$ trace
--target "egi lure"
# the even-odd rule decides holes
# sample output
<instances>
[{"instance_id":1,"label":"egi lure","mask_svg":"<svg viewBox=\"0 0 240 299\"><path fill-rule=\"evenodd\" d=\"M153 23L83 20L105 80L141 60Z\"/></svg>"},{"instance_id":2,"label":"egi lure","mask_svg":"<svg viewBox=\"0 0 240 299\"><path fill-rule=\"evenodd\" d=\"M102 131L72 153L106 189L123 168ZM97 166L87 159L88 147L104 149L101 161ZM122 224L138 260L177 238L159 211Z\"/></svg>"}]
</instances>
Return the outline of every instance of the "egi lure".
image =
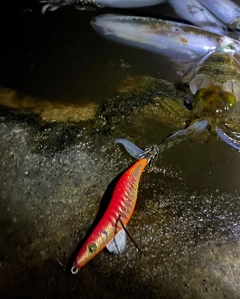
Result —
<instances>
[{"instance_id":1,"label":"egi lure","mask_svg":"<svg viewBox=\"0 0 240 299\"><path fill-rule=\"evenodd\" d=\"M116 185L109 205L100 221L81 248L77 255L72 267L71 272L74 274L87 263L96 256L99 252L103 250L106 245L110 252L114 247L113 243L118 244L117 238L121 235L125 235L124 227L126 226L130 219L135 208L137 198L139 182L142 173L147 164L149 163L150 159L145 158L141 158L131 166L120 178ZM126 246L123 245L123 248L117 248L118 253L122 253Z\"/></svg>"}]
</instances>

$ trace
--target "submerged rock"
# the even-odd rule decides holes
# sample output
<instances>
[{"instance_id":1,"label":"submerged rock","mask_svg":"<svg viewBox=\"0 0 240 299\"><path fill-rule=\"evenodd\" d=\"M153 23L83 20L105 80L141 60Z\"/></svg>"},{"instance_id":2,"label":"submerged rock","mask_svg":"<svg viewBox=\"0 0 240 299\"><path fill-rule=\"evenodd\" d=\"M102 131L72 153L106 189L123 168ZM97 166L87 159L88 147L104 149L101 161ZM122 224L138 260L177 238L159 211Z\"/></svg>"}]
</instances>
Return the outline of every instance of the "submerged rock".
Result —
<instances>
[{"instance_id":1,"label":"submerged rock","mask_svg":"<svg viewBox=\"0 0 240 299\"><path fill-rule=\"evenodd\" d=\"M46 100L31 98L33 97L19 95L16 91L2 87L0 90L0 105L6 107L17 109L21 109L23 113L29 111L39 116L43 121L50 122L63 122L70 121L75 122L84 121L95 118L97 109L97 105L93 103L83 106L76 105L67 103L51 102Z\"/></svg>"},{"instance_id":2,"label":"submerged rock","mask_svg":"<svg viewBox=\"0 0 240 299\"><path fill-rule=\"evenodd\" d=\"M0 244L0 289L2 298L19 297L32 298L67 298L178 298L239 298L240 288L240 257L239 248L240 232L239 227L240 219L239 190L235 191L234 179L238 177L239 155L220 143L203 145L189 141L164 153L152 168L147 168L142 177L136 209L127 228L144 254L140 254L128 239L128 250L122 256L113 256L105 252L101 253L75 276L70 275L69 268L78 244L91 229L108 203L117 176L134 161L120 148L113 145L114 138L125 137L141 146L164 139L170 130L183 124L171 121L171 128L159 124L164 120L164 114L159 107L162 96L182 102L186 94L169 83L151 78L127 79L127 86L120 88L115 98L106 99L100 104L91 103L72 116L72 111L78 110L77 106L55 103L23 97L19 99L16 92L8 90L5 95L1 94L1 105L5 106L0 115L1 153L0 161L1 175L0 203L1 207ZM43 117L47 111L55 117Z\"/></svg>"}]
</instances>

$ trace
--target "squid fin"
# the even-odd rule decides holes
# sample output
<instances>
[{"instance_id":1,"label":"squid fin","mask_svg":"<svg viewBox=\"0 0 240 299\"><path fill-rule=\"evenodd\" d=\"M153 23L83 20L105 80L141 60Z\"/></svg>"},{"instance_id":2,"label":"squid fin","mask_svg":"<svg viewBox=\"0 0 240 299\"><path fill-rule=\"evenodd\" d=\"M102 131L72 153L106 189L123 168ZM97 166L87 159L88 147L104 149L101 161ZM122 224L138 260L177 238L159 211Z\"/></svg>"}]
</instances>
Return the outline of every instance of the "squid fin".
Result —
<instances>
[{"instance_id":1,"label":"squid fin","mask_svg":"<svg viewBox=\"0 0 240 299\"><path fill-rule=\"evenodd\" d=\"M127 237L126 233L124 229L121 229L116 235L106 246L107 250L112 254L117 255L121 254L126 250L127 246Z\"/></svg>"}]
</instances>

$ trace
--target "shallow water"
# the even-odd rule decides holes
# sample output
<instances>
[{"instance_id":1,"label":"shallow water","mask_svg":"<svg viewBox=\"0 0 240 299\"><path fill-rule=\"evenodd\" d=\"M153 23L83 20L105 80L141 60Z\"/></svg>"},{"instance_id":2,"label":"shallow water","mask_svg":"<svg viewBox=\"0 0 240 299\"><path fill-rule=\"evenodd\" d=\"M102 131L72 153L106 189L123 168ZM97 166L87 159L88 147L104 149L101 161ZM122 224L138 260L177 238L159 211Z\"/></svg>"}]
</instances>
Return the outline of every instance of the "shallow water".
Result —
<instances>
[{"instance_id":1,"label":"shallow water","mask_svg":"<svg viewBox=\"0 0 240 299\"><path fill-rule=\"evenodd\" d=\"M106 97L116 95L116 88L126 76L149 75L170 81L178 80L177 76L170 66L170 62L164 57L157 54L117 44L101 38L90 26L90 21L93 16L103 13L116 11L108 9L85 11L80 11L67 7L41 15L40 10L41 6L33 6L27 1L21 5L17 4L14 10L14 1L10 11L6 13L8 18L12 23L11 27L6 25L3 32L0 53L2 58L0 72L0 85L21 91L26 94L40 97L45 99L76 103L101 101ZM145 8L141 9L117 11L118 13L157 16L165 18L172 17L176 19L176 15L167 4L159 5L159 11L156 15L156 8ZM24 8L32 8L32 12L27 12Z\"/></svg>"},{"instance_id":2,"label":"shallow water","mask_svg":"<svg viewBox=\"0 0 240 299\"><path fill-rule=\"evenodd\" d=\"M141 125L120 121L120 130L129 136L117 136L114 129L89 137L92 146L96 142L99 148L83 146L80 133L77 137L77 145L45 154L44 151L32 151L31 139L45 139L47 134L43 129L40 133L27 123L7 122L1 124L1 146L4 153L1 157L2 176L1 203L1 237L0 286L9 297L24 294L30 298L57 297L88 298L100 298L100 292L109 298L138 298L141 293L143 298L221 298L239 298L239 232L240 154L219 141L203 144L190 140L182 143L164 153L152 168L147 168L141 180L137 207L129 225L131 233L148 258L141 257L130 242L128 249L124 255L119 257L111 256L104 252L100 254L75 277L63 271L77 245L92 224L107 187L113 178L134 161L120 148L113 147L113 140L117 137L127 137L142 147L152 143L159 143L173 130L157 121L143 116ZM116 88L126 76L149 75L168 80L176 79L170 68L169 62L157 55L110 42L99 37L89 25L91 19L99 11L83 12L67 8L42 16L37 12L20 14L18 9L12 14L14 29L7 28L2 37L1 54L0 85L21 91L25 94L50 100L76 103L101 102L116 94ZM62 141L68 143L68 135L57 128L55 133L66 138ZM132 294L128 289L126 281L131 281ZM165 16L169 8L165 6L161 13ZM147 14L148 10L139 10L139 14Z\"/></svg>"},{"instance_id":3,"label":"shallow water","mask_svg":"<svg viewBox=\"0 0 240 299\"><path fill-rule=\"evenodd\" d=\"M41 15L39 9L29 13L20 13L21 9L11 16L15 18L13 29L7 28L1 44L1 54L3 59L0 71L0 85L19 90L25 93L51 100L59 100L77 103L82 102L100 101L107 96L116 95L116 87L126 76L147 75L163 78L169 80L175 77L170 70L166 72L170 65L158 55L116 44L102 39L90 26L90 21L92 17L109 10L93 11L78 11L69 7ZM146 15L150 9L135 11L140 14L143 10ZM165 10L169 9L165 4Z\"/></svg>"},{"instance_id":4,"label":"shallow water","mask_svg":"<svg viewBox=\"0 0 240 299\"><path fill-rule=\"evenodd\" d=\"M23 8L28 7L28 3L20 8L17 8L11 12L14 19L14 29L7 28L2 38L2 45L1 49L2 63L0 70L0 85L18 90L24 94L46 99L50 101L61 101L79 104L105 101L107 97L115 96L117 88L127 76L147 75L175 82L178 78L170 66L170 62L160 55L114 43L103 39L90 27L90 21L93 16L114 10L79 11L68 7L41 15L40 6L36 6L32 12L24 12ZM204 145L199 145L195 142L188 141L164 153L161 163L166 165L170 164L185 177L186 188L192 191L199 187L227 192L240 191L240 186L238 182L240 163L239 154L219 141ZM141 128L134 128L130 135L138 135L143 144L160 143L172 130L156 122L148 120L143 133ZM159 5L160 16L167 17L177 17L168 4ZM147 8L134 10L134 14L155 16L156 9ZM120 11L120 13L132 14L132 11Z\"/></svg>"}]
</instances>

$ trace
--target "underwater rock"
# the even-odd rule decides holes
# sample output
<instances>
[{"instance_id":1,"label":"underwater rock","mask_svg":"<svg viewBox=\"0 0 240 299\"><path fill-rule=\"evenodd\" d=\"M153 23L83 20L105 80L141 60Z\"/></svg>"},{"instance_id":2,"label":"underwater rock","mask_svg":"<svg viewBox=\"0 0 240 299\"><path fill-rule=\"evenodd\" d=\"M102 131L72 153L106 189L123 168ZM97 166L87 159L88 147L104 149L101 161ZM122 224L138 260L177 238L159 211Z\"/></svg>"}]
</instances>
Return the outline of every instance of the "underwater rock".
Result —
<instances>
[{"instance_id":1,"label":"underwater rock","mask_svg":"<svg viewBox=\"0 0 240 299\"><path fill-rule=\"evenodd\" d=\"M84 106L67 103L54 102L41 99L37 99L27 96L23 96L17 93L17 91L1 87L0 90L0 105L10 108L17 109L22 109L22 112L30 111L35 114L39 115L42 120L48 122L63 122L70 121L74 122L85 121L90 119L94 119L96 114L97 108L97 104L91 103Z\"/></svg>"}]
</instances>

